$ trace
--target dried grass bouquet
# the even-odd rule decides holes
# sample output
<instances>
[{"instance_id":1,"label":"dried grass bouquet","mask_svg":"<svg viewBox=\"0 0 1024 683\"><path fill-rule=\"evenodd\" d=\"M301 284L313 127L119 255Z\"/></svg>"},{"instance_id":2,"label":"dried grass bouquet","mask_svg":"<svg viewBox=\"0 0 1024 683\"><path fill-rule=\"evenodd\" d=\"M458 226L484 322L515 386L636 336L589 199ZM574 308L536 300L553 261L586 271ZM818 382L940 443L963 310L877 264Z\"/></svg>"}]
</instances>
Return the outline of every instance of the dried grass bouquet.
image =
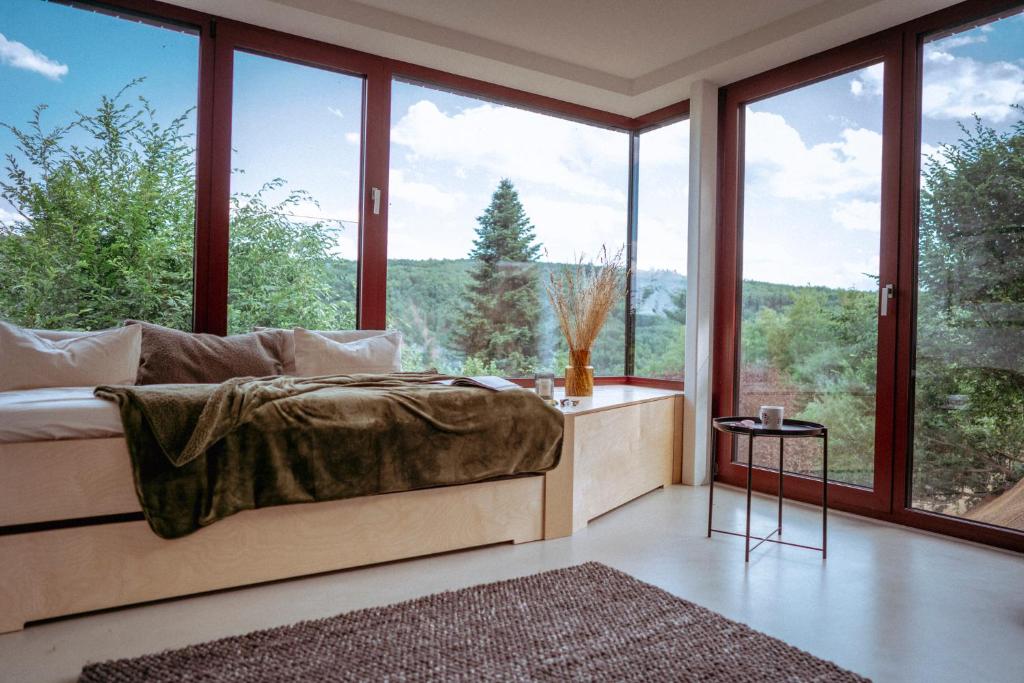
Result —
<instances>
[{"instance_id":1,"label":"dried grass bouquet","mask_svg":"<svg viewBox=\"0 0 1024 683\"><path fill-rule=\"evenodd\" d=\"M610 255L606 247L602 246L595 263L585 263L583 256L576 262L550 274L547 293L569 348L571 366L566 369L566 395L591 396L593 389L593 369L590 365L591 350L611 311L624 295L624 286L628 272L624 264L624 248L620 248L614 255Z\"/></svg>"}]
</instances>

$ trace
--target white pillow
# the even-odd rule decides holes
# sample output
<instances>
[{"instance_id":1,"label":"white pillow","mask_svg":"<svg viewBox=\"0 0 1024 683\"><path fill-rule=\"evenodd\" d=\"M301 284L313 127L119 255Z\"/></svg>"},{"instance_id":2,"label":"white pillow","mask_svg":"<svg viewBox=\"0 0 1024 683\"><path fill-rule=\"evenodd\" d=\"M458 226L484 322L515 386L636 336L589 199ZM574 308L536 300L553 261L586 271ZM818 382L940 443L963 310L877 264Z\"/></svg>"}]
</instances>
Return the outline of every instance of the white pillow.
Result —
<instances>
[{"instance_id":1,"label":"white pillow","mask_svg":"<svg viewBox=\"0 0 1024 683\"><path fill-rule=\"evenodd\" d=\"M135 384L140 360L141 344L141 326L135 325L56 340L46 339L32 331L0 321L0 391L52 387L95 386L102 384Z\"/></svg>"},{"instance_id":2,"label":"white pillow","mask_svg":"<svg viewBox=\"0 0 1024 683\"><path fill-rule=\"evenodd\" d=\"M44 339L52 341L59 341L79 337L94 335L104 331L51 330L33 329L22 328Z\"/></svg>"},{"instance_id":3,"label":"white pillow","mask_svg":"<svg viewBox=\"0 0 1024 683\"><path fill-rule=\"evenodd\" d=\"M388 330L356 330L322 331L317 330L315 332L329 339L340 342L347 342L387 334ZM282 373L286 375L296 375L294 334L290 328L281 330L287 333L286 339L283 349L282 365L283 365ZM277 330L282 328L262 327L258 326L253 328L253 331Z\"/></svg>"},{"instance_id":4,"label":"white pillow","mask_svg":"<svg viewBox=\"0 0 1024 683\"><path fill-rule=\"evenodd\" d=\"M301 376L315 376L360 373L387 373L401 371L401 348L402 336L400 332L395 331L345 342L334 341L323 334L300 328L294 328L296 375Z\"/></svg>"}]
</instances>

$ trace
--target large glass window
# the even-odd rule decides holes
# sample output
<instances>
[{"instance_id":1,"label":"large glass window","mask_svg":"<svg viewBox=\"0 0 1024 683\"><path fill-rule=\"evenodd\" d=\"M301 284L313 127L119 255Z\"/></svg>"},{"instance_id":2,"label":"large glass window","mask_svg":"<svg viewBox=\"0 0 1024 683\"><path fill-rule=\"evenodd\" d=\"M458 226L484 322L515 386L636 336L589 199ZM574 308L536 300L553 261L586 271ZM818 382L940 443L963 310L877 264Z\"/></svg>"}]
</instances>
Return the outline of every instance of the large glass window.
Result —
<instances>
[{"instance_id":1,"label":"large glass window","mask_svg":"<svg viewBox=\"0 0 1024 683\"><path fill-rule=\"evenodd\" d=\"M317 329L342 329L355 327L356 283L362 135L363 78L244 52L235 52L234 69L228 316L228 332L246 332L254 326L301 326Z\"/></svg>"},{"instance_id":2,"label":"large glass window","mask_svg":"<svg viewBox=\"0 0 1024 683\"><path fill-rule=\"evenodd\" d=\"M96 329L118 325L126 318L134 317L188 330L192 324L193 245L195 204L195 143L199 40L194 33L36 0L5 0L0 5L0 145L4 161L0 179L0 317L30 327Z\"/></svg>"},{"instance_id":3,"label":"large glass window","mask_svg":"<svg viewBox=\"0 0 1024 683\"><path fill-rule=\"evenodd\" d=\"M882 130L881 86L884 67L878 64L748 104L745 109L742 253L741 342L738 395L740 415L756 415L760 405L782 405L788 417L812 420L829 426L831 479L869 487L873 485L877 368ZM786 468L792 471L820 477L821 458L818 446L802 441L786 447ZM766 440L755 449L755 462L777 467L778 447Z\"/></svg>"},{"instance_id":4,"label":"large glass window","mask_svg":"<svg viewBox=\"0 0 1024 683\"><path fill-rule=\"evenodd\" d=\"M639 148L637 251L637 305L634 359L636 376L682 381L684 370L689 163L689 121L684 119L641 134Z\"/></svg>"},{"instance_id":5,"label":"large glass window","mask_svg":"<svg viewBox=\"0 0 1024 683\"><path fill-rule=\"evenodd\" d=\"M924 45L917 301L912 500L914 507L1015 529L1024 528L1024 184L1024 15L1018 15L934 37Z\"/></svg>"},{"instance_id":6,"label":"large glass window","mask_svg":"<svg viewBox=\"0 0 1024 683\"><path fill-rule=\"evenodd\" d=\"M446 372L527 376L540 367L562 372L569 355L548 303L544 287L551 272L582 257L595 260L603 246L614 252L625 245L628 165L628 134L395 80L392 91L392 114L387 296L389 323L404 331L407 349L406 367L434 367ZM591 357L597 375L622 375L624 368L624 305L619 305L607 322Z\"/></svg>"}]
</instances>

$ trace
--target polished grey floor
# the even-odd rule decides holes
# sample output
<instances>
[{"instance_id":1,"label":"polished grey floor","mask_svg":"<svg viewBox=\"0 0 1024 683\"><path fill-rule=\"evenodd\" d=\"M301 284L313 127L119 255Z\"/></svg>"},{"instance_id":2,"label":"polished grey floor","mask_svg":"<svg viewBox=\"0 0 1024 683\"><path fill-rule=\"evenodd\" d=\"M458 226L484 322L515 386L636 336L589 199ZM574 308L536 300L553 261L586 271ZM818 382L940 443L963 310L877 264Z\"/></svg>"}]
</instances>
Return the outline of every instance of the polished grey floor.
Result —
<instances>
[{"instance_id":1,"label":"polished grey floor","mask_svg":"<svg viewBox=\"0 0 1024 683\"><path fill-rule=\"evenodd\" d=\"M723 535L705 538L707 488L676 487L651 493L598 519L571 538L513 546L504 545L336 573L34 625L24 631L0 636L0 681L71 681L85 662L131 656L364 607L390 603L435 592L594 560L598 560L878 681L1024 682L1024 557L849 516L830 517L830 557L825 563L815 552L773 545L762 546L745 566L742 539ZM815 544L821 515L811 507L786 505L786 538ZM716 489L716 525L742 525L742 497L737 491ZM756 501L759 527L770 529L775 508L769 498Z\"/></svg>"}]
</instances>

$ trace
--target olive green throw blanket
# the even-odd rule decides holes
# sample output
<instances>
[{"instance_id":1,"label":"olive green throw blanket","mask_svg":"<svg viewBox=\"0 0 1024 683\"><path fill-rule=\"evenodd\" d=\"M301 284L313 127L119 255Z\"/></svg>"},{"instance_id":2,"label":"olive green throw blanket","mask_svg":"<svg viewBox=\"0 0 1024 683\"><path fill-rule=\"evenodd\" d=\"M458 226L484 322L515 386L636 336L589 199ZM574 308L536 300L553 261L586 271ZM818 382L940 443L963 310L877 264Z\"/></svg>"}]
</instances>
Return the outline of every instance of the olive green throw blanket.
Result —
<instances>
[{"instance_id":1,"label":"olive green throw blanket","mask_svg":"<svg viewBox=\"0 0 1024 683\"><path fill-rule=\"evenodd\" d=\"M96 387L96 396L118 402L132 463L137 494L152 530L164 539L181 537L242 510L285 504L330 500L472 482L518 474L543 472L557 466L561 451L564 416L527 390L494 391L480 388L436 385L448 376L425 373L398 373L387 375L353 375L318 377L236 378L220 384L199 384Z\"/></svg>"}]
</instances>

